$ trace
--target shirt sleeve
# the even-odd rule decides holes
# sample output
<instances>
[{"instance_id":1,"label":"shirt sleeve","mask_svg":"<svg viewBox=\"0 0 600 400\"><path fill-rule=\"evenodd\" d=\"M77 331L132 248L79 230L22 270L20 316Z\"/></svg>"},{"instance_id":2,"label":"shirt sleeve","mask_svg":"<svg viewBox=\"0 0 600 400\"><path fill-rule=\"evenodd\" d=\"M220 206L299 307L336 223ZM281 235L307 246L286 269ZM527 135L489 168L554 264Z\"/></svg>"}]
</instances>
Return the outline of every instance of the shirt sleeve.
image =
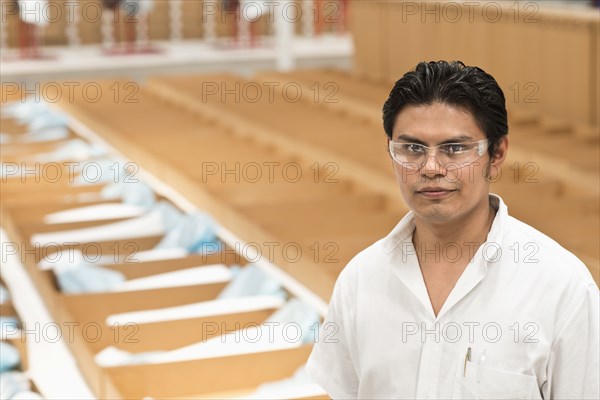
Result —
<instances>
[{"instance_id":1,"label":"shirt sleeve","mask_svg":"<svg viewBox=\"0 0 600 400\"><path fill-rule=\"evenodd\" d=\"M350 293L344 293L341 275L336 283L327 314L306 366L306 371L309 376L324 389L332 399L358 399L358 377L354 361L352 356L353 352L351 347L353 342L352 337L353 333L351 329L352 325L348 319L350 312L348 305L353 297Z\"/></svg>"},{"instance_id":2,"label":"shirt sleeve","mask_svg":"<svg viewBox=\"0 0 600 400\"><path fill-rule=\"evenodd\" d=\"M552 345L548 366L548 379L542 390L545 399L600 399L599 383L600 377L600 309L599 305L600 301L599 291L595 284L590 284L582 297L575 305L570 315L560 329Z\"/></svg>"}]
</instances>

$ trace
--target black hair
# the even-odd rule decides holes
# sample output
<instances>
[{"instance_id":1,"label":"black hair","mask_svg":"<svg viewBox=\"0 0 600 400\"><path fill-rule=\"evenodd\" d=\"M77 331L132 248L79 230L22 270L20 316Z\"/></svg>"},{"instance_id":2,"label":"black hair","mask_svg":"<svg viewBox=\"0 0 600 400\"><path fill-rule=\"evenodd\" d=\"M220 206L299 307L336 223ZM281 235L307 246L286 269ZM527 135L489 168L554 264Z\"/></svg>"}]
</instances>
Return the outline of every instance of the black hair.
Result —
<instances>
[{"instance_id":1,"label":"black hair","mask_svg":"<svg viewBox=\"0 0 600 400\"><path fill-rule=\"evenodd\" d=\"M479 127L486 135L490 144L488 151L491 157L494 154L501 137L508 134L507 114L504 95L495 79L490 75L478 67L466 66L460 61L419 62L414 70L408 72L396 82L388 98L383 107L383 125L387 136L391 140L396 117L406 105L430 105L437 102L465 109L471 113Z\"/></svg>"}]
</instances>

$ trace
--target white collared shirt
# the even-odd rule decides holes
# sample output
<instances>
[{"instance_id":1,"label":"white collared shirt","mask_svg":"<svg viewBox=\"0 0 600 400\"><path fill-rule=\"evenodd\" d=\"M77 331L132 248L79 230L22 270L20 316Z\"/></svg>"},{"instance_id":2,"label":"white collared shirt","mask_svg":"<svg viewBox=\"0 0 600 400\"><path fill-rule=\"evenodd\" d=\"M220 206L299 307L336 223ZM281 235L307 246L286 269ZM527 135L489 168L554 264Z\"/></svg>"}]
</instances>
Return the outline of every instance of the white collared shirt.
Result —
<instances>
[{"instance_id":1,"label":"white collared shirt","mask_svg":"<svg viewBox=\"0 0 600 400\"><path fill-rule=\"evenodd\" d=\"M412 242L414 216L410 211L389 234L355 256L342 271L336 283L327 315L306 367L310 376L325 389L332 398L406 399L568 399L599 398L600 314L598 288L586 266L571 253L539 231L508 215L507 207L499 196L490 193L490 204L498 210L485 243L478 248L436 317L431 304ZM457 249L447 248L446 257L455 257Z\"/></svg>"}]
</instances>

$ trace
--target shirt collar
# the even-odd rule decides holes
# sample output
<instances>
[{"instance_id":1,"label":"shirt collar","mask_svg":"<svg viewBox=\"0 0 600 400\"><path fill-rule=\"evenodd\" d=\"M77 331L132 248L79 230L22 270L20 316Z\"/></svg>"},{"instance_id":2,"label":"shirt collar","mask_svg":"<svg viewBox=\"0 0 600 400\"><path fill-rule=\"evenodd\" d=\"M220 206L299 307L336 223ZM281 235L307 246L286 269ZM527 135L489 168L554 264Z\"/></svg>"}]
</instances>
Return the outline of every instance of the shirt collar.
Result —
<instances>
[{"instance_id":1,"label":"shirt collar","mask_svg":"<svg viewBox=\"0 0 600 400\"><path fill-rule=\"evenodd\" d=\"M412 235L415 228L414 217L413 211L409 211L384 239L382 244L385 253L389 254L402 243L408 241L412 242ZM497 212L487 237L486 242L494 242L500 245L501 243L502 233L508 214L507 206L499 195L490 192L489 197L490 204Z\"/></svg>"},{"instance_id":2,"label":"shirt collar","mask_svg":"<svg viewBox=\"0 0 600 400\"><path fill-rule=\"evenodd\" d=\"M396 276L413 294L423 306L432 319L440 319L457 303L476 287L487 273L489 263L497 261L501 258L496 256L502 245L503 230L508 216L507 208L500 196L490 193L489 197L490 205L497 211L485 243L479 247L449 295L436 318L431 304L412 242L412 234L414 230L414 215L411 211L401 220L388 236L383 239L383 250L389 255L390 265Z\"/></svg>"}]
</instances>

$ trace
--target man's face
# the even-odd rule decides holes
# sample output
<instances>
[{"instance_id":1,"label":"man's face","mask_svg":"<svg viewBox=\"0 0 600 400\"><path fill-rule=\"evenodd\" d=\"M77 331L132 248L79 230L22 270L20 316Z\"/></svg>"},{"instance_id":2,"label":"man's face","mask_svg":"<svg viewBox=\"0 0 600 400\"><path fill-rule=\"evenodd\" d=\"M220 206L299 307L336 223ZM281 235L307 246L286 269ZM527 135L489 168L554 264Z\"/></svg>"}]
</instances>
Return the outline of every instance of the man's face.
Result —
<instances>
[{"instance_id":1,"label":"man's face","mask_svg":"<svg viewBox=\"0 0 600 400\"><path fill-rule=\"evenodd\" d=\"M471 164L456 168L444 168L438 161L437 156L429 156L420 170L409 169L392 160L397 179L405 202L418 218L431 224L445 224L467 218L479 207L488 207L489 177L493 178L498 174L500 165L504 158L507 142L505 137L500 144L502 156L495 160L490 168L490 158L487 148L484 154ZM432 146L451 141L461 143L478 141L486 138L473 117L467 110L440 103L430 105L414 106L407 106L397 115L392 138L396 142L409 142Z\"/></svg>"}]
</instances>

